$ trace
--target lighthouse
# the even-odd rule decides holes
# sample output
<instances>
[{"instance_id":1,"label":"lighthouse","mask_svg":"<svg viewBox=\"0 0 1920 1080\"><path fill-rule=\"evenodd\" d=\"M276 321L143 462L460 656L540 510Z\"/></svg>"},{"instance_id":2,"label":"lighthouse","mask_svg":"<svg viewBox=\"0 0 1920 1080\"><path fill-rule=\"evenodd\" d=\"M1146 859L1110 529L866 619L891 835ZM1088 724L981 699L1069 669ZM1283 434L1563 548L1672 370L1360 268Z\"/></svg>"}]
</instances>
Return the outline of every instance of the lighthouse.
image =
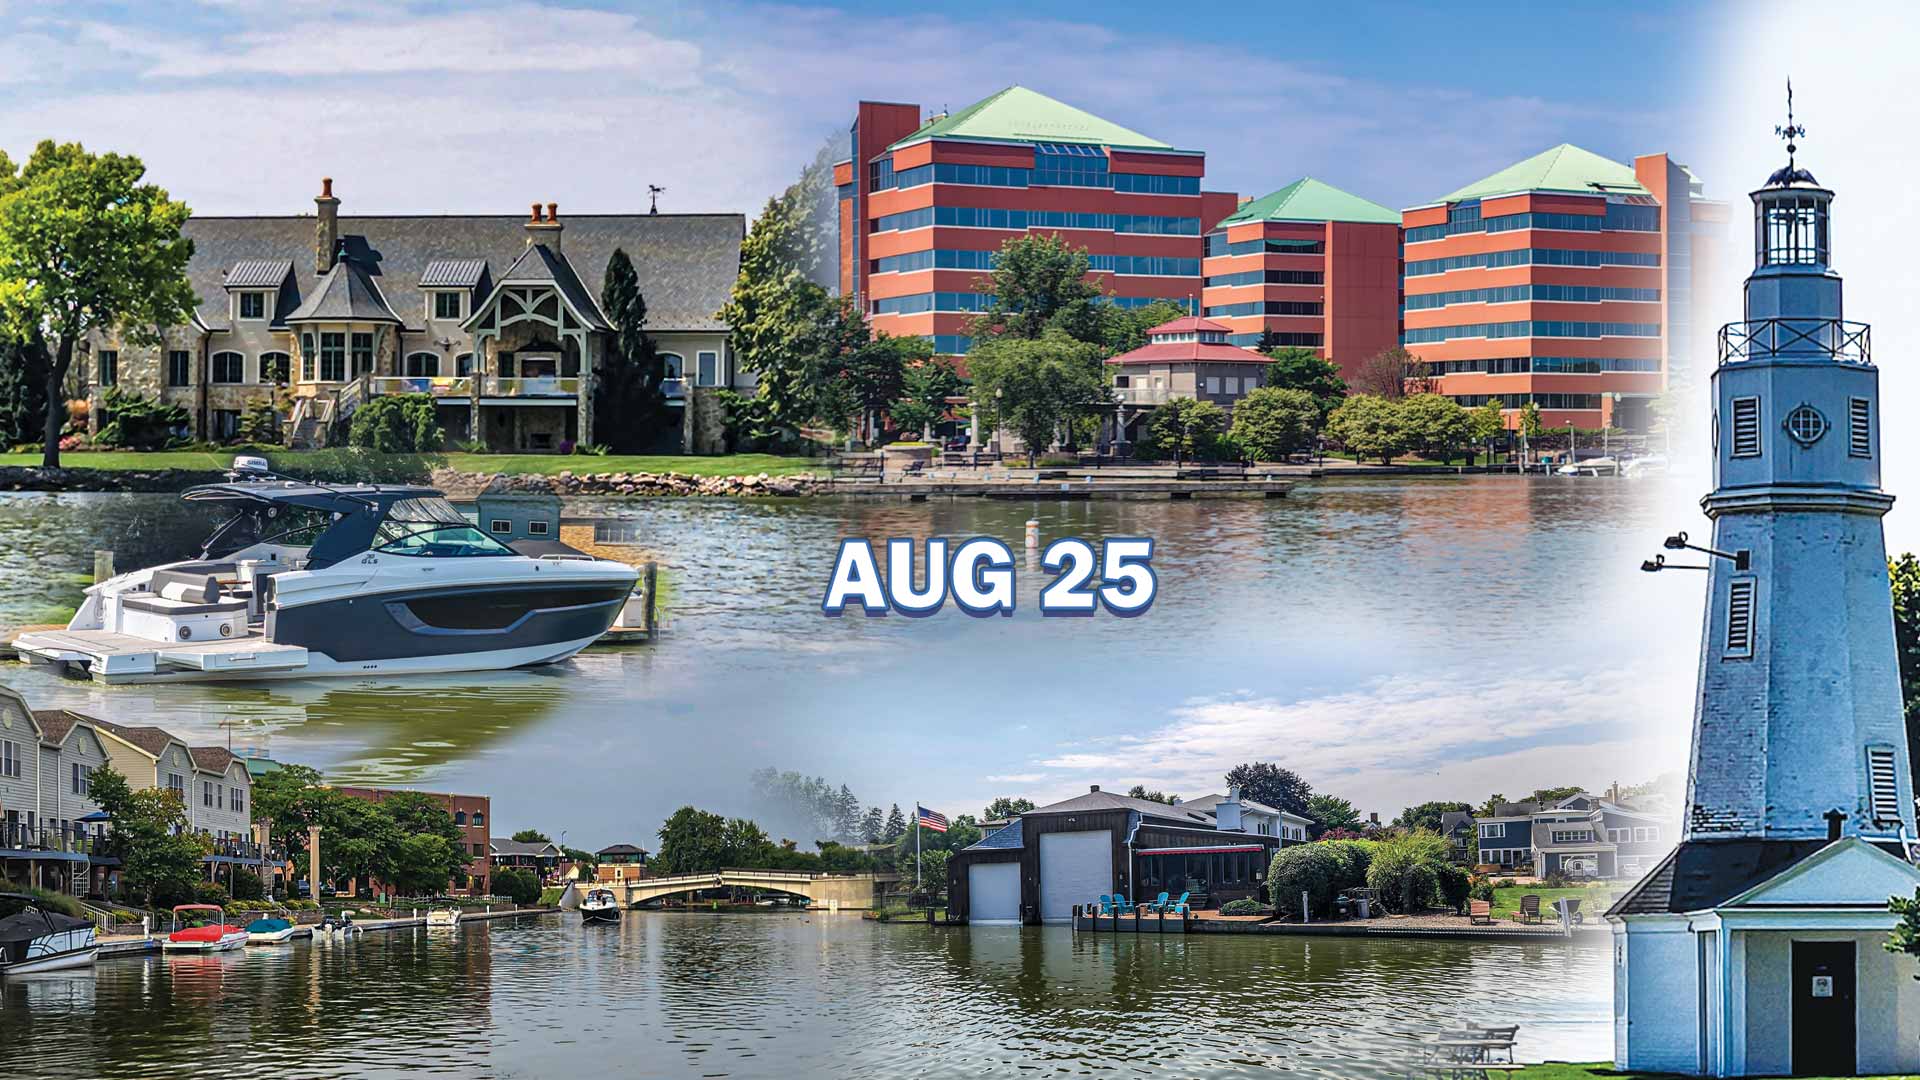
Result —
<instances>
[{"instance_id":1,"label":"lighthouse","mask_svg":"<svg viewBox=\"0 0 1920 1080\"><path fill-rule=\"evenodd\" d=\"M1914 961L1883 948L1894 922L1886 901L1920 888L1914 804L1881 519L1894 501L1881 485L1879 380L1868 325L1845 319L1842 278L1833 266L1833 192L1800 166L1789 87L1786 163L1752 193L1754 266L1745 283L1744 318L1721 329L1713 389L1713 489L1700 503L1714 528L1707 546L1676 535L1666 547L1702 553L1707 585L1684 825L1681 845L1606 913L1614 934L1615 1064L1624 1069L1718 1076L1883 1074L1920 1070L1920 989ZM1656 558L1647 569L1678 569Z\"/></svg>"}]
</instances>

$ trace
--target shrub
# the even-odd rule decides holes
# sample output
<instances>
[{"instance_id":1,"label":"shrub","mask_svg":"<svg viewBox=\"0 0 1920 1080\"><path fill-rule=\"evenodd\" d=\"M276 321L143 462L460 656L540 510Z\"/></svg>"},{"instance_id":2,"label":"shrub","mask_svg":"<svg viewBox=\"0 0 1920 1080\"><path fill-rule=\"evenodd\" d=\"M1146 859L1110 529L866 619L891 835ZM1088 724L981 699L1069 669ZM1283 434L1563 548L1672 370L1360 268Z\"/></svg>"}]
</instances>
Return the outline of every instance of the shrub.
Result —
<instances>
[{"instance_id":1,"label":"shrub","mask_svg":"<svg viewBox=\"0 0 1920 1080\"><path fill-rule=\"evenodd\" d=\"M1376 848L1380 846L1377 841L1353 840L1324 842L1335 854L1341 864L1341 870L1335 886L1337 892L1366 886L1369 868Z\"/></svg>"},{"instance_id":2,"label":"shrub","mask_svg":"<svg viewBox=\"0 0 1920 1080\"><path fill-rule=\"evenodd\" d=\"M1297 912L1302 891L1306 892L1310 909L1324 912L1329 909L1346 866L1333 844L1311 843L1282 848L1276 853L1270 865L1268 875L1269 894L1276 908Z\"/></svg>"},{"instance_id":3,"label":"shrub","mask_svg":"<svg viewBox=\"0 0 1920 1080\"><path fill-rule=\"evenodd\" d=\"M1221 914L1232 916L1258 915L1267 913L1269 909L1254 898L1243 898L1229 902L1220 908Z\"/></svg>"},{"instance_id":4,"label":"shrub","mask_svg":"<svg viewBox=\"0 0 1920 1080\"><path fill-rule=\"evenodd\" d=\"M1441 902L1458 914L1463 911L1472 887L1472 878L1465 868L1452 862L1444 862L1435 867L1437 890Z\"/></svg>"},{"instance_id":5,"label":"shrub","mask_svg":"<svg viewBox=\"0 0 1920 1080\"><path fill-rule=\"evenodd\" d=\"M1482 878L1471 883L1468 894L1470 899L1483 901L1491 903L1495 898L1495 884L1488 879Z\"/></svg>"},{"instance_id":6,"label":"shrub","mask_svg":"<svg viewBox=\"0 0 1920 1080\"><path fill-rule=\"evenodd\" d=\"M159 450L186 441L190 423L189 415L184 408L115 387L109 387L102 396L106 422L100 426L97 440L100 444L134 450Z\"/></svg>"},{"instance_id":7,"label":"shrub","mask_svg":"<svg viewBox=\"0 0 1920 1080\"><path fill-rule=\"evenodd\" d=\"M192 902L211 904L218 906L223 906L227 904L230 898L227 890L224 886L214 882L196 882L194 886L194 898Z\"/></svg>"},{"instance_id":8,"label":"shrub","mask_svg":"<svg viewBox=\"0 0 1920 1080\"><path fill-rule=\"evenodd\" d=\"M1560 889L1573 887L1573 883L1561 870L1557 869L1548 873L1542 880L1541 884L1543 888Z\"/></svg>"},{"instance_id":9,"label":"shrub","mask_svg":"<svg viewBox=\"0 0 1920 1080\"><path fill-rule=\"evenodd\" d=\"M272 402L263 401L256 404L242 416L237 433L237 441L248 444L279 446L282 442L282 431L278 414Z\"/></svg>"},{"instance_id":10,"label":"shrub","mask_svg":"<svg viewBox=\"0 0 1920 1080\"><path fill-rule=\"evenodd\" d=\"M444 440L444 434L437 421L433 396L426 394L403 394L377 397L361 405L353 416L349 437L350 445L384 454L424 453L438 450Z\"/></svg>"},{"instance_id":11,"label":"shrub","mask_svg":"<svg viewBox=\"0 0 1920 1080\"><path fill-rule=\"evenodd\" d=\"M532 872L523 868L509 867L498 871L492 875L492 889L496 894L506 896L517 905L524 906L533 904L542 896L543 888L539 878Z\"/></svg>"},{"instance_id":12,"label":"shrub","mask_svg":"<svg viewBox=\"0 0 1920 1080\"><path fill-rule=\"evenodd\" d=\"M1367 870L1367 885L1376 891L1389 910L1404 914L1420 912L1432 904L1438 885L1438 867L1449 864L1445 839L1428 830L1418 829L1401 835L1379 845Z\"/></svg>"}]
</instances>

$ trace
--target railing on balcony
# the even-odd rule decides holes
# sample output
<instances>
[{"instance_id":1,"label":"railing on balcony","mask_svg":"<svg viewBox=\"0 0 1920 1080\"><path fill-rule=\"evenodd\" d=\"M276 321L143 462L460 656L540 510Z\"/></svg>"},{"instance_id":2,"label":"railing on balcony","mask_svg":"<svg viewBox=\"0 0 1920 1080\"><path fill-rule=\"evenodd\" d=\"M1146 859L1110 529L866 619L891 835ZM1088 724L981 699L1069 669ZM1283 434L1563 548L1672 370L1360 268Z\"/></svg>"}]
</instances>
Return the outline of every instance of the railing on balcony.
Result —
<instances>
[{"instance_id":1,"label":"railing on balcony","mask_svg":"<svg viewBox=\"0 0 1920 1080\"><path fill-rule=\"evenodd\" d=\"M267 861L280 861L284 859L284 851L276 848L264 848L260 845L249 840L233 838L210 838L212 849L209 854L213 856L236 859L248 862Z\"/></svg>"},{"instance_id":2,"label":"railing on balcony","mask_svg":"<svg viewBox=\"0 0 1920 1080\"><path fill-rule=\"evenodd\" d=\"M1822 358L1844 364L1871 365L1870 324L1823 318L1769 318L1725 324L1719 332L1718 358L1720 366L1760 358Z\"/></svg>"},{"instance_id":3,"label":"railing on balcony","mask_svg":"<svg viewBox=\"0 0 1920 1080\"><path fill-rule=\"evenodd\" d=\"M519 377L485 376L481 390L482 397L578 397L581 381L580 377L546 376L525 376Z\"/></svg>"},{"instance_id":4,"label":"railing on balcony","mask_svg":"<svg viewBox=\"0 0 1920 1080\"><path fill-rule=\"evenodd\" d=\"M473 378L466 376L381 376L371 378L370 393L374 395L419 394L429 394L437 398L467 398L472 394Z\"/></svg>"},{"instance_id":5,"label":"railing on balcony","mask_svg":"<svg viewBox=\"0 0 1920 1080\"><path fill-rule=\"evenodd\" d=\"M79 853L88 853L96 849L101 841L101 834L84 826L71 824L60 826L37 823L31 826L21 822L0 822L0 850L16 850Z\"/></svg>"},{"instance_id":6,"label":"railing on balcony","mask_svg":"<svg viewBox=\"0 0 1920 1080\"><path fill-rule=\"evenodd\" d=\"M1154 405L1163 404L1176 395L1167 387L1156 387L1117 386L1114 391L1120 403L1134 405Z\"/></svg>"}]
</instances>

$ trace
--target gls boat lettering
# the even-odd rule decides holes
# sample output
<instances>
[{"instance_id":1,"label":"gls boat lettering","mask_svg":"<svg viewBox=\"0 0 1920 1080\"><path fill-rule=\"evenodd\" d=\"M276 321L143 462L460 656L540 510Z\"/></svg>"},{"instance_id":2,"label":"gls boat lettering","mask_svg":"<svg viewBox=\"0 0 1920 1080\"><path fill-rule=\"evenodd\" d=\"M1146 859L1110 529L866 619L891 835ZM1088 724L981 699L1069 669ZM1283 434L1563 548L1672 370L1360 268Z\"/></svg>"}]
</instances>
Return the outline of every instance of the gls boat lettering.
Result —
<instances>
[{"instance_id":1,"label":"gls boat lettering","mask_svg":"<svg viewBox=\"0 0 1920 1080\"><path fill-rule=\"evenodd\" d=\"M900 538L887 540L884 573L871 544L865 539L842 539L821 607L824 616L841 617L851 606L871 617L893 613L916 618L939 613L950 598L960 610L973 617L1012 616L1016 609L1016 569L1011 548L996 538L975 537L950 548L947 539L925 541L923 586L914 587L915 540ZM1157 577L1151 565L1154 543L1146 537L1109 537L1099 546L1078 537L1054 539L1040 556L1039 565L1054 576L1038 595L1041 615L1052 617L1090 617L1103 609L1114 617L1133 617L1147 613L1157 595Z\"/></svg>"}]
</instances>

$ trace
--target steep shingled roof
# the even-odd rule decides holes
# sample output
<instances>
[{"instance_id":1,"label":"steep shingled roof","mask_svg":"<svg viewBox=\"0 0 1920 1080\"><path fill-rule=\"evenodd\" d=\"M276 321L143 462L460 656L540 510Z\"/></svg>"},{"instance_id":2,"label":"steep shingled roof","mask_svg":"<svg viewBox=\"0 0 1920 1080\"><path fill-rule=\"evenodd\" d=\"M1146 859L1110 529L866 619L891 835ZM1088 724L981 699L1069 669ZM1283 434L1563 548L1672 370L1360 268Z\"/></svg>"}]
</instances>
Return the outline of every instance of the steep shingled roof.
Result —
<instances>
[{"instance_id":1,"label":"steep shingled roof","mask_svg":"<svg viewBox=\"0 0 1920 1080\"><path fill-rule=\"evenodd\" d=\"M1109 146L1122 149L1171 150L1172 146L1030 89L1015 84L955 112L932 120L891 146L897 147L930 138L1072 143Z\"/></svg>"},{"instance_id":2,"label":"steep shingled roof","mask_svg":"<svg viewBox=\"0 0 1920 1080\"><path fill-rule=\"evenodd\" d=\"M1586 194L1651 194L1639 181L1632 168L1569 143L1562 143L1435 200L1442 203L1526 192Z\"/></svg>"},{"instance_id":3,"label":"steep shingled roof","mask_svg":"<svg viewBox=\"0 0 1920 1080\"><path fill-rule=\"evenodd\" d=\"M379 322L398 323L402 321L388 304L382 292L367 269L351 258L342 258L319 280L303 302L286 318L285 322Z\"/></svg>"},{"instance_id":4,"label":"steep shingled roof","mask_svg":"<svg viewBox=\"0 0 1920 1080\"><path fill-rule=\"evenodd\" d=\"M1400 224L1401 213L1310 177L1304 177L1276 191L1247 203L1219 222L1219 227L1258 221L1341 222Z\"/></svg>"}]
</instances>

